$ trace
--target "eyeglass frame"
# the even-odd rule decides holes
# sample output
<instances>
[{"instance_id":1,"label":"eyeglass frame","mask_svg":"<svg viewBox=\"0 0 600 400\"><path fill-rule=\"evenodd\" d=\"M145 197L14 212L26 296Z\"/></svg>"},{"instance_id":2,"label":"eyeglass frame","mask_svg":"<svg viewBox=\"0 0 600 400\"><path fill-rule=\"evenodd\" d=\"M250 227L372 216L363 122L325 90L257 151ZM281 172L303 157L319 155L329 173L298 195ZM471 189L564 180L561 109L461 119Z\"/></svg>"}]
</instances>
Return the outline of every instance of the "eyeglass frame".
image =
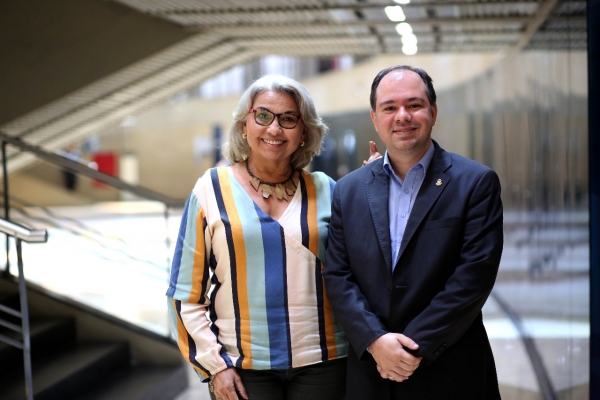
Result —
<instances>
[{"instance_id":1,"label":"eyeglass frame","mask_svg":"<svg viewBox=\"0 0 600 400\"><path fill-rule=\"evenodd\" d=\"M259 110L251 108L249 109L248 113L253 113L254 117L254 120L258 125L263 126L270 126L273 122L276 118L278 122L278 124L282 129L292 129L296 128L302 116L298 115L293 112L285 112L277 114L266 108L262 107L259 108L262 110ZM274 116L274 117L271 121L271 122L266 125L263 124L257 121L256 112L258 111L266 111ZM280 120L280 116L285 115L294 115L297 119L296 123L293 127L289 127L287 128L282 126Z\"/></svg>"}]
</instances>

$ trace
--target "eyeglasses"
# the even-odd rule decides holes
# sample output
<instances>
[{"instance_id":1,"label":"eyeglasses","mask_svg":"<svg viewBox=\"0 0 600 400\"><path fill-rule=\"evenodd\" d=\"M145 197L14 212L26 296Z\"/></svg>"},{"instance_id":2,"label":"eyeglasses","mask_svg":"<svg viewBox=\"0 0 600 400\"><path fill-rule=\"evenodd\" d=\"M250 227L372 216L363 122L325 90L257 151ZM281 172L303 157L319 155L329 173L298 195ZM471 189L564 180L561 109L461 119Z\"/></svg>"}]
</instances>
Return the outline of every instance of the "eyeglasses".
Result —
<instances>
[{"instance_id":1,"label":"eyeglasses","mask_svg":"<svg viewBox=\"0 0 600 400\"><path fill-rule=\"evenodd\" d=\"M254 114L254 119L257 124L264 126L269 126L275 119L277 117L279 126L285 129L292 129L296 127L301 117L291 112L276 114L264 108L257 109L250 109L249 112Z\"/></svg>"}]
</instances>

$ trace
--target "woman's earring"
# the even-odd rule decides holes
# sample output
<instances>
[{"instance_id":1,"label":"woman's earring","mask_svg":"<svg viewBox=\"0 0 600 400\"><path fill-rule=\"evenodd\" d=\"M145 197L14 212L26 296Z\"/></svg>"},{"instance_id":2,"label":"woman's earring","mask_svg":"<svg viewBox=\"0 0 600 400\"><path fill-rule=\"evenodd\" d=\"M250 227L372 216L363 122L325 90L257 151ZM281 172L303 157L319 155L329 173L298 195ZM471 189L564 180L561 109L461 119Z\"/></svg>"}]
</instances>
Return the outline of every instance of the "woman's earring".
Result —
<instances>
[{"instance_id":1,"label":"woman's earring","mask_svg":"<svg viewBox=\"0 0 600 400\"><path fill-rule=\"evenodd\" d=\"M243 133L242 137L243 139L247 139L247 134L245 133Z\"/></svg>"},{"instance_id":2,"label":"woman's earring","mask_svg":"<svg viewBox=\"0 0 600 400\"><path fill-rule=\"evenodd\" d=\"M303 147L305 145L305 141L303 141L300 145L300 147Z\"/></svg>"}]
</instances>

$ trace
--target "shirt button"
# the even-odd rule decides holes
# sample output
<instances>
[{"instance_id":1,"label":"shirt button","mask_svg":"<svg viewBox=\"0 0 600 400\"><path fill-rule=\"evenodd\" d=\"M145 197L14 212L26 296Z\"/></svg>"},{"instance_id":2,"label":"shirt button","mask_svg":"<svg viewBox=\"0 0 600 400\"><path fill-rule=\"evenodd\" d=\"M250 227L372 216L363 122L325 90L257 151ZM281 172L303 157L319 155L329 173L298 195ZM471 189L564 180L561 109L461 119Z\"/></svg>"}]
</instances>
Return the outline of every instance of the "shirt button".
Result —
<instances>
[{"instance_id":1,"label":"shirt button","mask_svg":"<svg viewBox=\"0 0 600 400\"><path fill-rule=\"evenodd\" d=\"M409 191L410 190L406 189L405 188L404 193L408 193Z\"/></svg>"},{"instance_id":2,"label":"shirt button","mask_svg":"<svg viewBox=\"0 0 600 400\"><path fill-rule=\"evenodd\" d=\"M406 217L406 213L402 213L401 215L403 218Z\"/></svg>"}]
</instances>

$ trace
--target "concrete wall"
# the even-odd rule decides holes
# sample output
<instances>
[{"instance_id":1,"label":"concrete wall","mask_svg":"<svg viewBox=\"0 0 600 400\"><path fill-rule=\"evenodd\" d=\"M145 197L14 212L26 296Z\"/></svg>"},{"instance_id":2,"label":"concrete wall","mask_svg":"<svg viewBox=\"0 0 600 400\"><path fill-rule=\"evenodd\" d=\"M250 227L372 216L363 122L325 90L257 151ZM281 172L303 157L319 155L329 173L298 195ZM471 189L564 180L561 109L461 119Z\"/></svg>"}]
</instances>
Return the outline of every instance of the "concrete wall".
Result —
<instances>
[{"instance_id":1,"label":"concrete wall","mask_svg":"<svg viewBox=\"0 0 600 400\"><path fill-rule=\"evenodd\" d=\"M3 0L0 4L0 46L2 57L0 65L0 86L2 90L0 98L0 125L24 115L89 84L107 76L189 37L194 34L159 18L152 18L115 2L91 0L29 0L25 2L17 0Z\"/></svg>"}]
</instances>

